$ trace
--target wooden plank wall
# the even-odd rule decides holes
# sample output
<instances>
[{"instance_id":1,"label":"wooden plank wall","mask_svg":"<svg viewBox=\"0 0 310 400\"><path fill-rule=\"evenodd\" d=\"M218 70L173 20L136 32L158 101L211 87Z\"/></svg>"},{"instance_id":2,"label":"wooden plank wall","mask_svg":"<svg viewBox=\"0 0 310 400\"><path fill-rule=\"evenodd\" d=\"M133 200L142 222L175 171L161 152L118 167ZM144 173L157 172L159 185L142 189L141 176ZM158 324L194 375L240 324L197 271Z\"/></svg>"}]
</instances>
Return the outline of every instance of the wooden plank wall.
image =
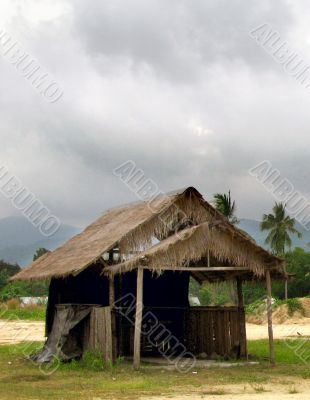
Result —
<instances>
[{"instance_id":1,"label":"wooden plank wall","mask_svg":"<svg viewBox=\"0 0 310 400\"><path fill-rule=\"evenodd\" d=\"M162 309L148 308L147 311L153 311L159 318L160 322L176 336L186 349L196 355L203 353L209 358L215 355L241 358L247 355L242 353L242 339L240 332L245 330L245 316L238 307L193 307L188 309L180 308L166 308ZM133 325L123 319L122 323L118 323L119 328L122 332L122 340L119 341L118 354L128 356L133 354ZM142 335L141 340L141 350L144 356L155 354L156 348L151 349L147 337Z\"/></svg>"},{"instance_id":2,"label":"wooden plank wall","mask_svg":"<svg viewBox=\"0 0 310 400\"><path fill-rule=\"evenodd\" d=\"M104 359L107 361L112 359L112 342L111 319L111 314L110 307L93 307L90 315L88 328L85 335L84 340L84 351L100 351L103 355Z\"/></svg>"},{"instance_id":3,"label":"wooden plank wall","mask_svg":"<svg viewBox=\"0 0 310 400\"><path fill-rule=\"evenodd\" d=\"M189 311L185 312L184 327L184 344L188 350L197 355L204 353L209 357L216 355L234 357L244 356L240 352L240 323L245 325L245 321L240 321L240 317L237 307L219 308L210 309L210 308L193 307Z\"/></svg>"}]
</instances>

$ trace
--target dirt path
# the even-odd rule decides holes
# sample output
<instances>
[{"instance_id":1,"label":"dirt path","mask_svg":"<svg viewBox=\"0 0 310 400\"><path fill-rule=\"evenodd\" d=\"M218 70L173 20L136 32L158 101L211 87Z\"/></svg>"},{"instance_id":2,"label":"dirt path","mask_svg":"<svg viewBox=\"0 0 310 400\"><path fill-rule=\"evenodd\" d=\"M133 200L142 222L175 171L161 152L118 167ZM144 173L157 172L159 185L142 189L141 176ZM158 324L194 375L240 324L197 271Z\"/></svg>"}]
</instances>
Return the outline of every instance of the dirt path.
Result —
<instances>
[{"instance_id":1,"label":"dirt path","mask_svg":"<svg viewBox=\"0 0 310 400\"><path fill-rule=\"evenodd\" d=\"M305 318L302 323L290 324L273 324L274 338L279 339L292 336L310 336L310 318ZM247 323L246 329L247 331L247 336L248 340L264 339L268 337L268 329L267 324L259 325Z\"/></svg>"},{"instance_id":2,"label":"dirt path","mask_svg":"<svg viewBox=\"0 0 310 400\"><path fill-rule=\"evenodd\" d=\"M292 380L289 382L284 381L283 384L275 383L259 385L241 384L216 386L199 388L198 393L179 394L164 396L143 396L137 399L141 400L214 400L212 399L231 400L247 399L254 400L284 400L288 399L293 400L309 400L310 396L310 381L296 379Z\"/></svg>"},{"instance_id":3,"label":"dirt path","mask_svg":"<svg viewBox=\"0 0 310 400\"><path fill-rule=\"evenodd\" d=\"M0 320L0 344L9 343L18 343L24 341L44 341L44 322L24 321L8 321ZM274 338L282 338L292 336L310 336L310 318L306 318L309 322L293 324L274 325ZM267 325L257 325L247 323L247 334L248 340L263 339L268 337L268 330Z\"/></svg>"},{"instance_id":4,"label":"dirt path","mask_svg":"<svg viewBox=\"0 0 310 400\"><path fill-rule=\"evenodd\" d=\"M19 343L25 341L44 341L44 323L39 321L40 322L32 321L10 321L0 320L0 344L12 344Z\"/></svg>"}]
</instances>

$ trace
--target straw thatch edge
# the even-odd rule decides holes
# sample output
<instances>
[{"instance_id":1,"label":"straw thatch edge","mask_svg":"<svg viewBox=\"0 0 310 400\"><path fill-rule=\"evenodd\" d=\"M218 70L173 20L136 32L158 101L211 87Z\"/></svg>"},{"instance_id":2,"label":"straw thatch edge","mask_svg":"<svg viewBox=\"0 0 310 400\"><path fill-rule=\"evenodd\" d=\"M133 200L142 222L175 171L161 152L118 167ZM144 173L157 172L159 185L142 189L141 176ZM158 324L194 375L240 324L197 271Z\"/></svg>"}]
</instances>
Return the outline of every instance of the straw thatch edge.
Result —
<instances>
[{"instance_id":1,"label":"straw thatch edge","mask_svg":"<svg viewBox=\"0 0 310 400\"><path fill-rule=\"evenodd\" d=\"M213 256L220 262L228 262L233 265L249 268L257 277L265 275L265 269L268 265L266 261L266 255L269 256L267 252L255 244L251 241L241 241L234 237L220 226L210 228L210 223L206 222L181 231L131 259L116 265L106 268L105 273L112 276L133 270L144 264L151 270L161 273L161 268L168 267L172 269L176 269L180 267L188 266L190 262L194 262L198 261L210 251ZM282 270L282 262L277 260L274 267ZM261 249L261 251L256 250Z\"/></svg>"}]
</instances>

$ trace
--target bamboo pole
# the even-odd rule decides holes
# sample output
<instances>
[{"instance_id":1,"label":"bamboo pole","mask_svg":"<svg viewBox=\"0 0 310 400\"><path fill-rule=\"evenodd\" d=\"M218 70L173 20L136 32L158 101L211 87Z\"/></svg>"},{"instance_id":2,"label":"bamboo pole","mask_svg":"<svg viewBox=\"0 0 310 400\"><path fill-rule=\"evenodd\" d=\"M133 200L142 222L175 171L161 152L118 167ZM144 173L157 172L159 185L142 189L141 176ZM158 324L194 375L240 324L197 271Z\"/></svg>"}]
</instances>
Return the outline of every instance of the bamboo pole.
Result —
<instances>
[{"instance_id":1,"label":"bamboo pole","mask_svg":"<svg viewBox=\"0 0 310 400\"><path fill-rule=\"evenodd\" d=\"M138 267L137 276L137 283L136 306L135 326L134 337L134 359L133 366L135 370L138 370L140 366L141 346L141 329L142 323L143 301L143 269Z\"/></svg>"},{"instance_id":2,"label":"bamboo pole","mask_svg":"<svg viewBox=\"0 0 310 400\"><path fill-rule=\"evenodd\" d=\"M266 276L267 296L267 308L268 326L269 346L269 352L270 362L273 366L275 363L275 355L273 337L272 315L272 292L271 279L270 272L267 268L266 272Z\"/></svg>"}]
</instances>

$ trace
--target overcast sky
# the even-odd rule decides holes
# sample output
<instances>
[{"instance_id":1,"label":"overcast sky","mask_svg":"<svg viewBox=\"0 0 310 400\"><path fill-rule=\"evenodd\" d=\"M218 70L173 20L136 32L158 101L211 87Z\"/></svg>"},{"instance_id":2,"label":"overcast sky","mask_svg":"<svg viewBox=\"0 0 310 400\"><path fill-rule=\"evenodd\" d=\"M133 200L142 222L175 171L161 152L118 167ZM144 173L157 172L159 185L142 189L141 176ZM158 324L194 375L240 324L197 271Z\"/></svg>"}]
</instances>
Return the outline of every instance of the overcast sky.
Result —
<instances>
[{"instance_id":1,"label":"overcast sky","mask_svg":"<svg viewBox=\"0 0 310 400\"><path fill-rule=\"evenodd\" d=\"M109 207L136 199L135 195L113 174L112 169L131 158L163 191L193 185L210 201L214 192L231 191L237 203L238 217L258 218L272 206L274 199L247 171L254 165L266 158L310 200L309 159L310 137L310 93L283 70L281 66L249 36L249 31L268 22L310 66L310 31L309 20L310 6L307 1L191 0L71 0L0 0L0 30L4 29L51 75L64 90L63 98L52 104L47 102L11 64L4 55L0 54L0 130L1 134L0 161L6 167L65 223L83 226ZM0 192L0 217L20 214Z\"/></svg>"}]
</instances>

